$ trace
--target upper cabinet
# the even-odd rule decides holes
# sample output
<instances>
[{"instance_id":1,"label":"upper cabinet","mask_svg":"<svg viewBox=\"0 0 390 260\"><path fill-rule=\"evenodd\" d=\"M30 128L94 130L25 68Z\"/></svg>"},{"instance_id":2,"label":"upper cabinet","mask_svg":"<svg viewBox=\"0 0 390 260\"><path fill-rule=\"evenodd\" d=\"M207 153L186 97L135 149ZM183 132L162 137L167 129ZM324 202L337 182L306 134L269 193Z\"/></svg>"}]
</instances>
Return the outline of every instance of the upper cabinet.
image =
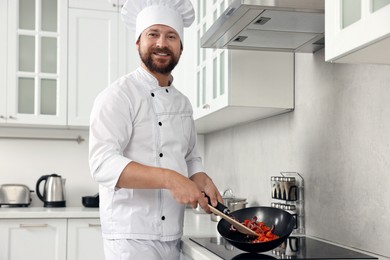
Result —
<instances>
[{"instance_id":1,"label":"upper cabinet","mask_svg":"<svg viewBox=\"0 0 390 260\"><path fill-rule=\"evenodd\" d=\"M251 121L268 117L293 110L294 106L294 53L290 52L251 51L245 50L208 49L200 47L201 37L224 11L231 1L217 0L210 1L203 0L197 1L196 10L197 8L196 31L197 43L195 55L196 70L195 91L192 101L194 109L194 118L198 133L203 134Z\"/></svg>"},{"instance_id":2,"label":"upper cabinet","mask_svg":"<svg viewBox=\"0 0 390 260\"><path fill-rule=\"evenodd\" d=\"M134 35L127 30L121 19L120 12L121 4L117 3L111 3L106 0L81 0L73 1L71 0L69 8L69 54L68 115L68 125L72 127L88 127L90 112L96 95L109 85L119 77L134 70L139 64L139 59L136 51Z\"/></svg>"},{"instance_id":3,"label":"upper cabinet","mask_svg":"<svg viewBox=\"0 0 390 260\"><path fill-rule=\"evenodd\" d=\"M6 123L12 125L26 124L31 125L66 125L67 73L67 0L27 0L11 1L1 0L1 34L5 39L0 46L0 51L2 55L1 66L2 78L0 84L1 99L0 116L0 123Z\"/></svg>"},{"instance_id":4,"label":"upper cabinet","mask_svg":"<svg viewBox=\"0 0 390 260\"><path fill-rule=\"evenodd\" d=\"M326 0L325 5L325 36L326 40L325 51L325 61L345 63L367 63L390 64L390 0Z\"/></svg>"}]
</instances>

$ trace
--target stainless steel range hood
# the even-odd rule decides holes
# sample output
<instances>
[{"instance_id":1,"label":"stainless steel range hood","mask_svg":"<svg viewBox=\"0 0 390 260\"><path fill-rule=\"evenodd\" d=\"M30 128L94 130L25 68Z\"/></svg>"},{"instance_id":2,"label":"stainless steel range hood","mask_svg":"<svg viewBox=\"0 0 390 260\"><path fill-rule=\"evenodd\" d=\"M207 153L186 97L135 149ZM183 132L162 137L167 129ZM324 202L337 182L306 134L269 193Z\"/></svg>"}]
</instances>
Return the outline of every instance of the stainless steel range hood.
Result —
<instances>
[{"instance_id":1,"label":"stainless steel range hood","mask_svg":"<svg viewBox=\"0 0 390 260\"><path fill-rule=\"evenodd\" d=\"M294 52L314 52L324 47L324 0L235 0L203 35L201 39L201 46L207 48L247 49L252 50L283 51Z\"/></svg>"}]
</instances>

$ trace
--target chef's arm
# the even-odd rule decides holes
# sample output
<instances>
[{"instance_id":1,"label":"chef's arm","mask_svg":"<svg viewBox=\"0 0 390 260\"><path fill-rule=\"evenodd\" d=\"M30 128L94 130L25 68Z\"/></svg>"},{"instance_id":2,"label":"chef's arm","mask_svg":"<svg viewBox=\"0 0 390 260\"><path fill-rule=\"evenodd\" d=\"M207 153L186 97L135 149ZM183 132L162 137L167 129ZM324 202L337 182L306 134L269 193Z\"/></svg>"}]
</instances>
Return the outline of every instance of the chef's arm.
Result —
<instances>
[{"instance_id":1,"label":"chef's arm","mask_svg":"<svg viewBox=\"0 0 390 260\"><path fill-rule=\"evenodd\" d=\"M178 203L191 205L194 209L199 202L199 205L208 212L210 212L208 206L207 201L204 196L203 191L215 200L215 195L210 195L207 193L213 194L213 185L211 179L207 177L204 173L193 179L188 178L175 171L167 169L143 165L134 161L130 161L123 170L118 179L116 186L118 188L145 189L168 189L174 198ZM203 190L204 186L208 191Z\"/></svg>"}]
</instances>

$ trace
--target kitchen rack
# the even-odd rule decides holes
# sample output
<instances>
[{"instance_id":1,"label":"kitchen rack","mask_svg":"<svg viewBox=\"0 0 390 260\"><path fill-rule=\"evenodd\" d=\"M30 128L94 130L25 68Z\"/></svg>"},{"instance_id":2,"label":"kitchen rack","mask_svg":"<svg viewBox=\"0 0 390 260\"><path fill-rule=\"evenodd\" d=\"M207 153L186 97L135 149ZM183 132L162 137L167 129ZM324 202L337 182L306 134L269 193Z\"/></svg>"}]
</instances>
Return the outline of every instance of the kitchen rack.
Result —
<instances>
[{"instance_id":1,"label":"kitchen rack","mask_svg":"<svg viewBox=\"0 0 390 260\"><path fill-rule=\"evenodd\" d=\"M277 208L285 210L293 215L296 221L296 224L293 233L298 234L305 234L304 202L304 180L302 176L297 172L281 172L279 176L271 176L271 193L272 201L271 206Z\"/></svg>"}]
</instances>

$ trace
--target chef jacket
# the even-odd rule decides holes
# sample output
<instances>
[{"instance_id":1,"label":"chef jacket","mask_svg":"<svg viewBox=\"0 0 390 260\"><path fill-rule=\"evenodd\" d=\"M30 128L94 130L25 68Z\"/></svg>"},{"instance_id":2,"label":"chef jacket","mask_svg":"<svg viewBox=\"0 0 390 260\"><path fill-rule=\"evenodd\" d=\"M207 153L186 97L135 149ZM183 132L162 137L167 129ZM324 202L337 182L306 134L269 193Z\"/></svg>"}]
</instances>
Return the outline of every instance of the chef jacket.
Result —
<instances>
[{"instance_id":1,"label":"chef jacket","mask_svg":"<svg viewBox=\"0 0 390 260\"><path fill-rule=\"evenodd\" d=\"M128 163L134 161L145 165L170 169L188 177L198 172L204 171L201 160L196 149L196 133L192 115L193 111L189 100L172 85L164 87L159 86L157 79L141 67L131 73L122 77L100 93L95 100L90 119L89 162L92 176L99 183L100 215L103 237L109 239L143 239L169 241L180 238L182 234L185 205L180 204L175 201L168 190L162 189L138 189L116 188L115 186L121 173Z\"/></svg>"}]
</instances>

